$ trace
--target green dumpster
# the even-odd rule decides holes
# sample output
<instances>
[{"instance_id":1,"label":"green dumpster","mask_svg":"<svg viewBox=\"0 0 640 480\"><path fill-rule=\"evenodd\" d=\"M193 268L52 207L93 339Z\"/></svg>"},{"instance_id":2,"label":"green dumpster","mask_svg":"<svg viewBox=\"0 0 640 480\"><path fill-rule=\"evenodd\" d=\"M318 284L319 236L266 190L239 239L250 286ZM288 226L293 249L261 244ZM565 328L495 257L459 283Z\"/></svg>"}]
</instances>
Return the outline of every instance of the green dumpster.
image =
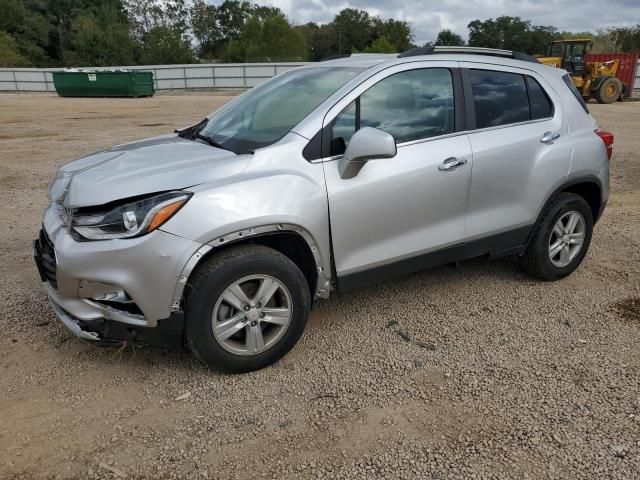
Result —
<instances>
[{"instance_id":1,"label":"green dumpster","mask_svg":"<svg viewBox=\"0 0 640 480\"><path fill-rule=\"evenodd\" d=\"M151 96L155 93L152 72L136 71L126 71L65 71L53 72L54 85L59 96L66 97L144 97Z\"/></svg>"}]
</instances>

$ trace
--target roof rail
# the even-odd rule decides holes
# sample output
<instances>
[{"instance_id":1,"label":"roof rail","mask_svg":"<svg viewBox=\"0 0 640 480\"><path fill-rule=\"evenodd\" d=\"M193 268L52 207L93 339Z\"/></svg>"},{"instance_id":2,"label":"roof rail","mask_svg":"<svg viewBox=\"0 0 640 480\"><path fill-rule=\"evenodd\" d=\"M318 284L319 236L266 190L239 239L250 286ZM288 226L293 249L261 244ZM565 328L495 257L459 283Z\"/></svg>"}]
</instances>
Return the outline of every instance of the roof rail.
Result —
<instances>
[{"instance_id":1,"label":"roof rail","mask_svg":"<svg viewBox=\"0 0 640 480\"><path fill-rule=\"evenodd\" d=\"M351 57L352 54L350 53L344 53L342 54L338 54L332 55L328 57L322 59L321 62L345 58Z\"/></svg>"},{"instance_id":2,"label":"roof rail","mask_svg":"<svg viewBox=\"0 0 640 480\"><path fill-rule=\"evenodd\" d=\"M426 55L433 54L435 47L433 46L425 46L423 47L416 47L405 51L399 54L398 58L410 57L413 56Z\"/></svg>"},{"instance_id":3,"label":"roof rail","mask_svg":"<svg viewBox=\"0 0 640 480\"><path fill-rule=\"evenodd\" d=\"M442 54L467 54L480 55L495 56L536 63L540 62L533 56L523 53L509 50L475 47L441 46L428 46L426 47L419 47L408 50L397 56L400 58L423 55Z\"/></svg>"}]
</instances>

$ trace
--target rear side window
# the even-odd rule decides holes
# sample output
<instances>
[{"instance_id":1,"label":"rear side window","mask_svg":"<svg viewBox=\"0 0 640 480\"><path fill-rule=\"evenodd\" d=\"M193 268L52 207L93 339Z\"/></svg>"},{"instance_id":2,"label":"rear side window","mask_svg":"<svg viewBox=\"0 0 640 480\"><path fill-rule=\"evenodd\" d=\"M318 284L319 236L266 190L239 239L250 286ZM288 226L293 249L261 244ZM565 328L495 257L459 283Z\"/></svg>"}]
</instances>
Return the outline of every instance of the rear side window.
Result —
<instances>
[{"instance_id":1,"label":"rear side window","mask_svg":"<svg viewBox=\"0 0 640 480\"><path fill-rule=\"evenodd\" d=\"M526 76L526 81L531 112L531 119L541 119L551 117L553 116L553 106L544 90L534 78Z\"/></svg>"},{"instance_id":2,"label":"rear side window","mask_svg":"<svg viewBox=\"0 0 640 480\"><path fill-rule=\"evenodd\" d=\"M553 117L553 104L540 84L532 77L520 74L506 72L482 70L471 70L469 74L474 101L476 121L476 128L485 128Z\"/></svg>"},{"instance_id":3,"label":"rear side window","mask_svg":"<svg viewBox=\"0 0 640 480\"><path fill-rule=\"evenodd\" d=\"M573 83L570 76L567 74L562 77L562 79L576 99L577 99L586 113L589 113L589 111L585 101Z\"/></svg>"},{"instance_id":4,"label":"rear side window","mask_svg":"<svg viewBox=\"0 0 640 480\"><path fill-rule=\"evenodd\" d=\"M473 70L469 72L475 107L476 128L484 128L526 121L530 120L530 111L526 85L523 75L505 72L482 70Z\"/></svg>"}]
</instances>

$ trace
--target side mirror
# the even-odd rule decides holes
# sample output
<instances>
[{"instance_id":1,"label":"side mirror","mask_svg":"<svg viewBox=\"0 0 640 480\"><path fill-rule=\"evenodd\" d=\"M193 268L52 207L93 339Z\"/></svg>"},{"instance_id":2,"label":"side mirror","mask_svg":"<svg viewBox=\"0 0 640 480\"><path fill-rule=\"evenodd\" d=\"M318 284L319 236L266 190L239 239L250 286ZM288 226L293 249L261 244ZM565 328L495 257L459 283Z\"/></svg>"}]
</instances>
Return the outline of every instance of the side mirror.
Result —
<instances>
[{"instance_id":1,"label":"side mirror","mask_svg":"<svg viewBox=\"0 0 640 480\"><path fill-rule=\"evenodd\" d=\"M342 158L339 162L339 172L342 179L349 179L355 177L367 161L376 159L389 158L396 156L397 150L395 140L391 134L375 128L369 127L363 127L352 136L348 146Z\"/></svg>"}]
</instances>

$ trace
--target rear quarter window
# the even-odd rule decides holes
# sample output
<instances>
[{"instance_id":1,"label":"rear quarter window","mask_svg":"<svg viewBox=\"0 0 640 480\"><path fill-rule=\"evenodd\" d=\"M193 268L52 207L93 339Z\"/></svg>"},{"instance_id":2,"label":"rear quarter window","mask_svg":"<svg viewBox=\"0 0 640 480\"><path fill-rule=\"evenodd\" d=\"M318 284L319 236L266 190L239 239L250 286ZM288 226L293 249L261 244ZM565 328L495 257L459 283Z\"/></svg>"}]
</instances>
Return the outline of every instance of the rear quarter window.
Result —
<instances>
[{"instance_id":1,"label":"rear quarter window","mask_svg":"<svg viewBox=\"0 0 640 480\"><path fill-rule=\"evenodd\" d=\"M529 98L531 113L531 119L541 119L553 117L553 104L547 95L544 90L536 80L530 76L526 76L526 81Z\"/></svg>"}]
</instances>

